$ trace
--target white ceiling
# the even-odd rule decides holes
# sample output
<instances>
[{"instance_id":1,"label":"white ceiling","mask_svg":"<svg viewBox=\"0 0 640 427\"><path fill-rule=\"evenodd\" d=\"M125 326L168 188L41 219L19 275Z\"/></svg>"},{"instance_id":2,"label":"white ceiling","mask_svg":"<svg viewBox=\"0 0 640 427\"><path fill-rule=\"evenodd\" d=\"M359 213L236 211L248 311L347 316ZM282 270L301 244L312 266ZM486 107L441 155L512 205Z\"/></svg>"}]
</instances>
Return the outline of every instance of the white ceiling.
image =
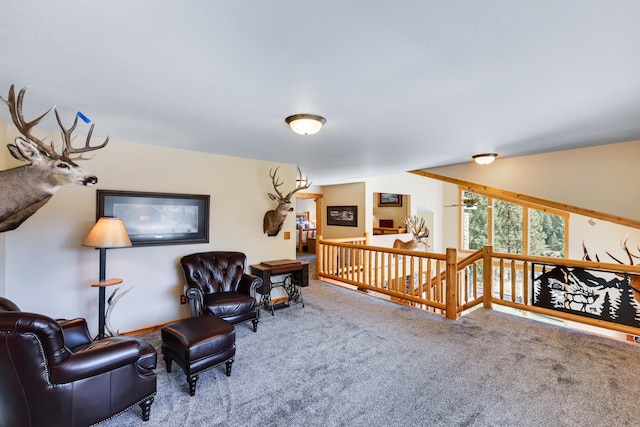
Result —
<instances>
[{"instance_id":1,"label":"white ceiling","mask_svg":"<svg viewBox=\"0 0 640 427\"><path fill-rule=\"evenodd\" d=\"M10 85L30 86L24 101L27 120L55 104L69 123L77 110L96 122L94 137L110 135L114 144L119 140L297 164L317 184L328 184L363 177L467 162L477 152L496 152L505 157L640 139L640 0L401 0L341 0L307 1L294 0L194 1L142 0L80 1L0 1L0 94L5 98ZM318 135L295 135L284 123L285 116L304 112L323 115L328 121ZM0 117L9 122L8 110L1 105ZM44 126L55 127L54 119Z\"/></svg>"}]
</instances>

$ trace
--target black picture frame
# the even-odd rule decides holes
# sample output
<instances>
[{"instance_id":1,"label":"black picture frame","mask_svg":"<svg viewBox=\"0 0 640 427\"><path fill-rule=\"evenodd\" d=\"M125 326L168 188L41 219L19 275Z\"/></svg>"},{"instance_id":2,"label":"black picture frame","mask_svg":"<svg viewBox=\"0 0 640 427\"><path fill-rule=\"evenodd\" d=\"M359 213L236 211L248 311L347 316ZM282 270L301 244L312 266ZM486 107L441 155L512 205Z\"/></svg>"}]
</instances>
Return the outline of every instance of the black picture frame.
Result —
<instances>
[{"instance_id":1,"label":"black picture frame","mask_svg":"<svg viewBox=\"0 0 640 427\"><path fill-rule=\"evenodd\" d=\"M327 225L346 226L357 227L357 206L327 206Z\"/></svg>"},{"instance_id":2,"label":"black picture frame","mask_svg":"<svg viewBox=\"0 0 640 427\"><path fill-rule=\"evenodd\" d=\"M379 193L379 197L378 204L379 207L402 207L402 200L403 199L402 194L390 193Z\"/></svg>"},{"instance_id":3,"label":"black picture frame","mask_svg":"<svg viewBox=\"0 0 640 427\"><path fill-rule=\"evenodd\" d=\"M209 243L209 221L210 195L204 195L106 190L97 190L97 198L96 221L101 217L117 217L122 219L133 246L141 246Z\"/></svg>"}]
</instances>

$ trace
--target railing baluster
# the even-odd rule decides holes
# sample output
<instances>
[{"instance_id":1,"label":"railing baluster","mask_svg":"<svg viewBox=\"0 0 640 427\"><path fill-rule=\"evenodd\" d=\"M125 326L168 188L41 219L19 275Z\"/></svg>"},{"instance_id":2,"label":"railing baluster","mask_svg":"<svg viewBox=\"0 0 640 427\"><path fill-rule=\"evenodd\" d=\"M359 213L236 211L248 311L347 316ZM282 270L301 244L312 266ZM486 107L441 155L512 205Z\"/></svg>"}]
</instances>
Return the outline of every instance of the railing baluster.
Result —
<instances>
[{"instance_id":1,"label":"railing baluster","mask_svg":"<svg viewBox=\"0 0 640 427\"><path fill-rule=\"evenodd\" d=\"M434 297L437 302L443 302L441 296L442 276L441 267L441 263L437 261L436 266L436 284L435 293Z\"/></svg>"},{"instance_id":2,"label":"railing baluster","mask_svg":"<svg viewBox=\"0 0 640 427\"><path fill-rule=\"evenodd\" d=\"M523 263L523 290L522 301L525 305L529 305L529 278L528 267L529 263L525 260Z\"/></svg>"},{"instance_id":3,"label":"railing baluster","mask_svg":"<svg viewBox=\"0 0 640 427\"><path fill-rule=\"evenodd\" d=\"M504 260L500 258L499 267L499 274L500 284L499 291L500 299L503 300L504 298Z\"/></svg>"},{"instance_id":4,"label":"railing baluster","mask_svg":"<svg viewBox=\"0 0 640 427\"><path fill-rule=\"evenodd\" d=\"M432 296L432 261L429 257L429 259L427 259L427 273L425 278L427 287L426 290L426 300L431 301L433 297Z\"/></svg>"},{"instance_id":5,"label":"railing baluster","mask_svg":"<svg viewBox=\"0 0 640 427\"><path fill-rule=\"evenodd\" d=\"M511 260L511 301L515 303L516 291L516 278L517 280L516 273L516 264L515 260Z\"/></svg>"},{"instance_id":6,"label":"railing baluster","mask_svg":"<svg viewBox=\"0 0 640 427\"><path fill-rule=\"evenodd\" d=\"M376 287L381 288L380 281L379 269L380 267L379 262L381 254L381 253L377 251L375 252L374 265L374 283Z\"/></svg>"}]
</instances>

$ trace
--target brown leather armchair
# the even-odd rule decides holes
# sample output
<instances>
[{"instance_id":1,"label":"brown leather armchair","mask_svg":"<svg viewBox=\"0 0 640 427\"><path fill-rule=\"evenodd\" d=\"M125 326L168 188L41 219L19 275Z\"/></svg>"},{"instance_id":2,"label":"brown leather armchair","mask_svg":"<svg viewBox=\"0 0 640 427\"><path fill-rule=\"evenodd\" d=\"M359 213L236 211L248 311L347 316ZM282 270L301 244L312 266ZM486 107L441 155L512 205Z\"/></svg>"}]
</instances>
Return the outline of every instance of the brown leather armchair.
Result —
<instances>
[{"instance_id":1,"label":"brown leather armchair","mask_svg":"<svg viewBox=\"0 0 640 427\"><path fill-rule=\"evenodd\" d=\"M180 261L185 277L184 294L189 301L192 317L208 314L217 316L233 324L238 324L251 320L254 332L256 332L259 319L259 311L255 297L256 289L262 285L262 278L245 273L246 261L246 254L239 252L213 251L209 252L196 253L182 257Z\"/></svg>"},{"instance_id":2,"label":"brown leather armchair","mask_svg":"<svg viewBox=\"0 0 640 427\"><path fill-rule=\"evenodd\" d=\"M155 350L144 341L125 337L116 337L92 342L84 318L59 322L39 314L21 312L15 304L4 298L0 298L0 411L0 427L11 426L74 426L83 427L100 422L120 413L137 404L142 408L142 420L147 421L156 391L156 376L153 371L156 361Z\"/></svg>"}]
</instances>

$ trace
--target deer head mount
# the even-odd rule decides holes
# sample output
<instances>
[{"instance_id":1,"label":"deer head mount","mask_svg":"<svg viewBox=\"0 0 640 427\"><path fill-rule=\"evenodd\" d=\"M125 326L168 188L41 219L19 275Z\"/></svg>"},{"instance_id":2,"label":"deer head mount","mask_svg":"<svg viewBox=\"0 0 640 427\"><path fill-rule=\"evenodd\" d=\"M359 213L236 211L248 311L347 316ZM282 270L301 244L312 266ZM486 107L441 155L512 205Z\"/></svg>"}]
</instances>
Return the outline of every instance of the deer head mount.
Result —
<instances>
[{"instance_id":1,"label":"deer head mount","mask_svg":"<svg viewBox=\"0 0 640 427\"><path fill-rule=\"evenodd\" d=\"M98 182L97 177L78 166L74 161L87 159L83 154L103 148L108 144L108 136L102 144L91 146L91 138L94 126L90 127L84 146L77 148L72 145L73 134L78 122L78 115L70 128L65 128L57 110L53 107L31 121L25 121L22 109L26 88L21 89L16 97L13 84L9 90L7 99L0 98L8 107L14 124L22 136L16 137L15 143L6 145L14 158L30 163L0 172L0 233L15 229L47 202L60 187L67 186L92 186ZM51 110L55 111L56 119L60 128L63 146L60 153L56 152L54 142L46 143L32 134L32 129L49 114Z\"/></svg>"},{"instance_id":2,"label":"deer head mount","mask_svg":"<svg viewBox=\"0 0 640 427\"><path fill-rule=\"evenodd\" d=\"M278 179L277 174L279 166L273 172L270 168L269 176L271 177L274 190L276 194L268 193L269 197L278 203L275 209L266 212L263 219L263 232L270 236L276 236L280 231L288 213L294 209L291 206L291 197L298 191L309 188L312 182L302 178L302 174L299 167L297 167L298 177L296 181L296 187L284 197L278 188L285 182Z\"/></svg>"},{"instance_id":3,"label":"deer head mount","mask_svg":"<svg viewBox=\"0 0 640 427\"><path fill-rule=\"evenodd\" d=\"M413 239L407 242L397 239L394 241L393 248L416 251L422 251L426 252L429 246L428 244L429 228L425 226L425 220L414 215L415 216L405 217L402 222L407 227L407 231L413 235Z\"/></svg>"}]
</instances>

